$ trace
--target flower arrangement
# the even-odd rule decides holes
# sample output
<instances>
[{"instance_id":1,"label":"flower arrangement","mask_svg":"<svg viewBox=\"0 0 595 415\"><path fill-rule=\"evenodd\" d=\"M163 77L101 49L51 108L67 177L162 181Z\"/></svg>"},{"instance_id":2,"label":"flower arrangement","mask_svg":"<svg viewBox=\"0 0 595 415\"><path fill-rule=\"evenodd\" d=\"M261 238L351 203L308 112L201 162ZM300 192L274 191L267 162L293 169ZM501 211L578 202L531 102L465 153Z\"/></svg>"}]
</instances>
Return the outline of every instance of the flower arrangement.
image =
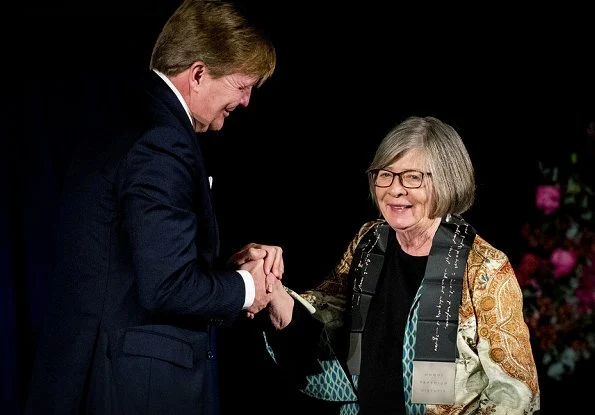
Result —
<instances>
[{"instance_id":1,"label":"flower arrangement","mask_svg":"<svg viewBox=\"0 0 595 415\"><path fill-rule=\"evenodd\" d=\"M592 166L593 160L588 160L589 153L575 151L571 153L566 167L548 166L540 161L541 182L536 186L535 201L536 214L521 229L526 242L527 249L522 256L515 271L523 292L525 319L529 327L536 350L536 362L542 365L547 376L559 382L574 372L579 362L591 359L595 350L595 337L593 319L595 304L595 223L593 213ZM595 136L592 122L587 130L587 139L592 144ZM579 155L586 158L587 166L579 164Z\"/></svg>"}]
</instances>

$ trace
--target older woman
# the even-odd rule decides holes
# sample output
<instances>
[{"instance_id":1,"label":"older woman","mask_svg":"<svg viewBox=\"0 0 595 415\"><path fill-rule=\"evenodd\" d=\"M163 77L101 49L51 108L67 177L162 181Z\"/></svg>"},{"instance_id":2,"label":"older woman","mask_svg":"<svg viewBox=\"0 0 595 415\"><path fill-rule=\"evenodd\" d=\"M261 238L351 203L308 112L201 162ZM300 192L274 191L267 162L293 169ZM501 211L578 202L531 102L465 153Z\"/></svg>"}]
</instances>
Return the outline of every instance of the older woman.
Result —
<instances>
[{"instance_id":1,"label":"older woman","mask_svg":"<svg viewBox=\"0 0 595 415\"><path fill-rule=\"evenodd\" d=\"M293 368L304 380L299 387L307 395L327 401L336 401L339 413L388 414L531 414L539 412L539 386L527 328L522 314L522 294L507 256L484 240L461 216L472 206L475 196L474 170L466 148L454 128L433 117L411 117L394 127L382 141L368 170L370 193L383 218L363 224L333 272L313 289L299 295L278 283L268 311L274 328L265 332L268 351L282 369Z\"/></svg>"}]
</instances>

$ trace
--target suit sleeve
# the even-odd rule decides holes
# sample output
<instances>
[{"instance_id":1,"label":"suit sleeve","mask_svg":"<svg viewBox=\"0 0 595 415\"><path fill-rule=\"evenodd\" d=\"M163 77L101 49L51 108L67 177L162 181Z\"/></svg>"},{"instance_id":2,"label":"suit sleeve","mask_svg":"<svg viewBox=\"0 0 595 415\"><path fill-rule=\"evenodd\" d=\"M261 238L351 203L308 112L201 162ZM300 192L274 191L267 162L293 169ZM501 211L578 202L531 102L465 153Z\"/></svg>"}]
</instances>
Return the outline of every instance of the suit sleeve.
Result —
<instances>
[{"instance_id":1,"label":"suit sleeve","mask_svg":"<svg viewBox=\"0 0 595 415\"><path fill-rule=\"evenodd\" d=\"M172 128L153 129L132 146L122 164L119 197L120 208L123 213L123 229L130 244L139 297L142 305L152 311L171 314L189 314L212 318L233 319L241 312L245 297L245 286L242 278L235 270L213 269L212 265L218 237L211 231L216 225L208 191L207 176L196 145L186 133Z\"/></svg>"}]
</instances>

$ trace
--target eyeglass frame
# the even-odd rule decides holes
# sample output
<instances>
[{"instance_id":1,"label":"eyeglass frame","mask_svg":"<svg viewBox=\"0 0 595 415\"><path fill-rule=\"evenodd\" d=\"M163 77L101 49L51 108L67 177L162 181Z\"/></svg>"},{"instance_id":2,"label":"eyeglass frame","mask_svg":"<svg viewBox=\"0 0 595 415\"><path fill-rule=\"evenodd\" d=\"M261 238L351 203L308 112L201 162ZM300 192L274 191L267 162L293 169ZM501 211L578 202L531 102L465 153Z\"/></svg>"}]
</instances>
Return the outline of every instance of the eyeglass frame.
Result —
<instances>
[{"instance_id":1,"label":"eyeglass frame","mask_svg":"<svg viewBox=\"0 0 595 415\"><path fill-rule=\"evenodd\" d=\"M399 180L399 184L403 187L409 189L416 189L421 188L424 181L425 175L429 176L433 175L429 172L423 172L418 170L412 169L405 170L398 173L385 169L374 169L369 171L373 176L373 180L374 186L382 188L390 188L394 183L394 179L396 175ZM402 175L409 172L413 172L420 173L422 177L419 186L415 187L407 186L403 183ZM384 171L392 174L391 183L385 186L378 185L376 182L378 175L379 171Z\"/></svg>"}]
</instances>

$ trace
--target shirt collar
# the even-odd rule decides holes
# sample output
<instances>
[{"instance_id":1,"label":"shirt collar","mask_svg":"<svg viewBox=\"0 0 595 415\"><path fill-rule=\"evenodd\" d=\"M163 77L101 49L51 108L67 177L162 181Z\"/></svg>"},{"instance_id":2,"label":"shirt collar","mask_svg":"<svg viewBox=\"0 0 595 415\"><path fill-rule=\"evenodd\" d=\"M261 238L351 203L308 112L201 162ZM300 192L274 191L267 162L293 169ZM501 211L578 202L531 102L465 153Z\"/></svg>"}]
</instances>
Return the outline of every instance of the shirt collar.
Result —
<instances>
[{"instance_id":1,"label":"shirt collar","mask_svg":"<svg viewBox=\"0 0 595 415\"><path fill-rule=\"evenodd\" d=\"M154 69L153 68L153 72L154 72L164 80L164 81L170 88L174 93L182 105L186 112L188 116L193 127L194 127L194 120L190 112L190 110L187 104L183 98L179 91L169 79L166 75Z\"/></svg>"}]
</instances>

